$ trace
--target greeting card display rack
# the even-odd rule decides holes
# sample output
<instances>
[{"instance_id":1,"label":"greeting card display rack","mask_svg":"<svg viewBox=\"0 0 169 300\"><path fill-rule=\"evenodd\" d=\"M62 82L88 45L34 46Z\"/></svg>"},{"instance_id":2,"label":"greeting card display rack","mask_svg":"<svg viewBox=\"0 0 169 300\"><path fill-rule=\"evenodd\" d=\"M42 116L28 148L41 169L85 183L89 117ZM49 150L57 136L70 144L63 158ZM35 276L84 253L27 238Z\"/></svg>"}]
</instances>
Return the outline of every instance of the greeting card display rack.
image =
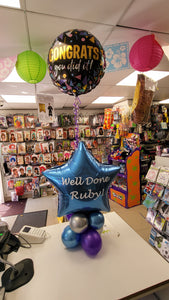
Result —
<instances>
[{"instance_id":1,"label":"greeting card display rack","mask_svg":"<svg viewBox=\"0 0 169 300\"><path fill-rule=\"evenodd\" d=\"M147 210L146 220L153 226L150 233L149 242L153 247L155 247L158 252L169 262L169 168L155 165L152 164L146 176L147 182L144 190L146 197L143 203L146 206Z\"/></svg>"},{"instance_id":2,"label":"greeting card display rack","mask_svg":"<svg viewBox=\"0 0 169 300\"><path fill-rule=\"evenodd\" d=\"M75 149L75 127L71 118L65 115L60 118L61 121L56 124L39 123L37 117L30 115L19 114L21 115L10 115L8 125L5 117L3 117L3 126L0 126L0 140L1 162L2 169L4 169L4 162L6 165L6 175L3 179L3 184L5 193L5 198L11 197L17 182L23 181L25 193L32 192L33 197L46 196L47 187L43 187L39 190L39 185L44 186L46 179L42 174L44 170L53 166L65 163L71 156ZM105 156L107 160L107 155L106 148L110 154L111 140L103 129L103 117L102 121L93 126L89 124L89 117L84 118L84 123L79 126L80 139L85 141L86 146L99 161L103 162Z\"/></svg>"},{"instance_id":3,"label":"greeting card display rack","mask_svg":"<svg viewBox=\"0 0 169 300\"><path fill-rule=\"evenodd\" d=\"M114 201L123 206L126 208L129 208L140 204L141 197L140 188L140 151L137 147L125 160L111 158L111 156L109 156L109 163L120 166L120 171L117 175L112 183L111 187L109 189L109 198Z\"/></svg>"}]
</instances>

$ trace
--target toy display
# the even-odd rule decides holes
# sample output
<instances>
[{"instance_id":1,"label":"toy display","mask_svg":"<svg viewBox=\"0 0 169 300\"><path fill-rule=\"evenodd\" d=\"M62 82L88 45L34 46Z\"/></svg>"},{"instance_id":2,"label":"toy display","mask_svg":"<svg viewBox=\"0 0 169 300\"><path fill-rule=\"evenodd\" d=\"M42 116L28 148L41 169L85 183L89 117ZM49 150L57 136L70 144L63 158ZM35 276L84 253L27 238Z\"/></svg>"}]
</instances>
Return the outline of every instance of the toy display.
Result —
<instances>
[{"instance_id":1,"label":"toy display","mask_svg":"<svg viewBox=\"0 0 169 300\"><path fill-rule=\"evenodd\" d=\"M110 199L127 208L132 207L136 205L139 205L141 200L140 187L140 153L139 149L135 149L130 155L127 156L125 155L129 153L123 153L123 151L122 150L118 150L113 153L109 155L109 159L108 160L111 164L120 166L121 164L125 165L125 169L123 165L124 174L123 172L122 174L122 170L118 173L109 190L109 195Z\"/></svg>"}]
</instances>

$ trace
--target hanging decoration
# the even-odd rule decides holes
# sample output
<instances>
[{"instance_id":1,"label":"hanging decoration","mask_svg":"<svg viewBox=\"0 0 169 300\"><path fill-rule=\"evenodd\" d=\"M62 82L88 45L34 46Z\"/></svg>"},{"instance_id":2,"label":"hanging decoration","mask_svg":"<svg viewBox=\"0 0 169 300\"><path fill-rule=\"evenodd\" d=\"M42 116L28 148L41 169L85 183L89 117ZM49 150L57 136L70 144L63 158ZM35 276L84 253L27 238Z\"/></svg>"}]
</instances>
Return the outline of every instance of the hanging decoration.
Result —
<instances>
[{"instance_id":1,"label":"hanging decoration","mask_svg":"<svg viewBox=\"0 0 169 300\"><path fill-rule=\"evenodd\" d=\"M24 81L32 84L36 84L41 81L42 81L45 76L46 72L46 63L39 54L31 50L28 50L21 53L17 56L16 69L18 74Z\"/></svg>"},{"instance_id":2,"label":"hanging decoration","mask_svg":"<svg viewBox=\"0 0 169 300\"><path fill-rule=\"evenodd\" d=\"M69 220L70 224L65 229L62 235L62 241L67 248L71 248L75 247L80 243L87 254L91 255L95 255L101 250L101 238L98 232L103 227L104 221L104 215L99 211L110 211L108 195L108 188L116 174L118 173L120 168L117 166L100 164L86 148L83 142L80 142L71 159L65 164L58 167L54 167L43 172L43 175L59 190L58 209L58 216L69 215Z\"/></svg>"},{"instance_id":3,"label":"hanging decoration","mask_svg":"<svg viewBox=\"0 0 169 300\"><path fill-rule=\"evenodd\" d=\"M52 123L55 121L54 106L54 101L53 97L48 95L49 96L41 95L37 95L36 100L36 101L38 108L38 114L39 122Z\"/></svg>"},{"instance_id":4,"label":"hanging decoration","mask_svg":"<svg viewBox=\"0 0 169 300\"><path fill-rule=\"evenodd\" d=\"M98 85L101 79L104 75L104 72L106 67L106 63L104 51L99 41L92 34L85 30L74 29L72 30L66 31L59 35L53 43L49 51L48 58L48 62L49 74L54 84L54 85L58 87L60 91L70 95L78 96L79 95L88 93Z\"/></svg>"},{"instance_id":5,"label":"hanging decoration","mask_svg":"<svg viewBox=\"0 0 169 300\"><path fill-rule=\"evenodd\" d=\"M0 61L0 81L2 81L6 79L12 71L14 68L16 63L17 57L18 56L11 56L13 57L1 58Z\"/></svg>"},{"instance_id":6,"label":"hanging decoration","mask_svg":"<svg viewBox=\"0 0 169 300\"><path fill-rule=\"evenodd\" d=\"M73 106L74 115L75 131L75 148L79 147L78 146L79 140L79 106L81 103L81 102L79 98L80 97L75 97L74 103Z\"/></svg>"},{"instance_id":7,"label":"hanging decoration","mask_svg":"<svg viewBox=\"0 0 169 300\"><path fill-rule=\"evenodd\" d=\"M138 74L137 77L137 82L134 95L133 101L132 103L131 114L133 122L137 124L145 124L148 122L151 104L156 90L157 85L154 81L143 74Z\"/></svg>"},{"instance_id":8,"label":"hanging decoration","mask_svg":"<svg viewBox=\"0 0 169 300\"><path fill-rule=\"evenodd\" d=\"M160 62L163 56L163 50L160 45L156 40L154 34L152 34L143 37L137 40L132 47L130 51L129 56L130 63L133 68L138 71L143 72L151 70L157 66Z\"/></svg>"}]
</instances>

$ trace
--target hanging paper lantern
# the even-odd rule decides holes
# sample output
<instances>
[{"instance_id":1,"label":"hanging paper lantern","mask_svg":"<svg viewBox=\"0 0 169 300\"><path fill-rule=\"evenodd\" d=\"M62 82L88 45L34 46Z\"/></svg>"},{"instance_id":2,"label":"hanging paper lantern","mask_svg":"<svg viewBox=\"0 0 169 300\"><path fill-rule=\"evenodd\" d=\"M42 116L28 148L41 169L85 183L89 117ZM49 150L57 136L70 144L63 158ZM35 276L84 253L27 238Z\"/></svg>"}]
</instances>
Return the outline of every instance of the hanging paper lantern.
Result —
<instances>
[{"instance_id":1,"label":"hanging paper lantern","mask_svg":"<svg viewBox=\"0 0 169 300\"><path fill-rule=\"evenodd\" d=\"M76 96L87 93L96 87L99 83L104 74L106 63L104 51L99 41L89 32L75 29L73 30L64 32L56 38L51 47L49 51L48 58L49 74L55 86L57 86L61 91L70 95L74 95Z\"/></svg>"},{"instance_id":2,"label":"hanging paper lantern","mask_svg":"<svg viewBox=\"0 0 169 300\"><path fill-rule=\"evenodd\" d=\"M0 81L2 81L6 79L12 71L14 68L16 63L17 57L18 56L11 56L13 57L8 57L0 59Z\"/></svg>"},{"instance_id":3,"label":"hanging paper lantern","mask_svg":"<svg viewBox=\"0 0 169 300\"><path fill-rule=\"evenodd\" d=\"M35 84L41 81L45 77L46 71L46 63L42 58L40 55L33 51L29 50L28 50L19 54L17 58L16 67L17 72L20 77L25 81L32 84Z\"/></svg>"},{"instance_id":4,"label":"hanging paper lantern","mask_svg":"<svg viewBox=\"0 0 169 300\"><path fill-rule=\"evenodd\" d=\"M143 72L151 70L157 66L160 62L163 56L163 50L160 45L155 39L155 38L154 34L150 34L152 35L145 36L136 41L132 47L129 54L129 58L131 66L136 70L139 71Z\"/></svg>"}]
</instances>

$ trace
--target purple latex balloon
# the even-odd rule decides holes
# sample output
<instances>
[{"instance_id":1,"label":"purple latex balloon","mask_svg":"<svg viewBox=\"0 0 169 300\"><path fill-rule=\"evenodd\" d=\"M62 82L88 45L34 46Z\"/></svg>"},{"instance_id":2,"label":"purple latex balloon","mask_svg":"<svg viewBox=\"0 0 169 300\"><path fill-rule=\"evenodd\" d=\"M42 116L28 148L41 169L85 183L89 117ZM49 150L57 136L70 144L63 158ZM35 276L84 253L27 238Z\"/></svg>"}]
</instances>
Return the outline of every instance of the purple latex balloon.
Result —
<instances>
[{"instance_id":1,"label":"purple latex balloon","mask_svg":"<svg viewBox=\"0 0 169 300\"><path fill-rule=\"evenodd\" d=\"M73 214L67 214L66 216L68 220L68 222Z\"/></svg>"},{"instance_id":2,"label":"purple latex balloon","mask_svg":"<svg viewBox=\"0 0 169 300\"><path fill-rule=\"evenodd\" d=\"M87 254L91 256L93 256L97 254L100 250L102 246L102 241L100 235L96 230L92 229L88 229L88 230L81 234L81 243L82 247Z\"/></svg>"}]
</instances>

